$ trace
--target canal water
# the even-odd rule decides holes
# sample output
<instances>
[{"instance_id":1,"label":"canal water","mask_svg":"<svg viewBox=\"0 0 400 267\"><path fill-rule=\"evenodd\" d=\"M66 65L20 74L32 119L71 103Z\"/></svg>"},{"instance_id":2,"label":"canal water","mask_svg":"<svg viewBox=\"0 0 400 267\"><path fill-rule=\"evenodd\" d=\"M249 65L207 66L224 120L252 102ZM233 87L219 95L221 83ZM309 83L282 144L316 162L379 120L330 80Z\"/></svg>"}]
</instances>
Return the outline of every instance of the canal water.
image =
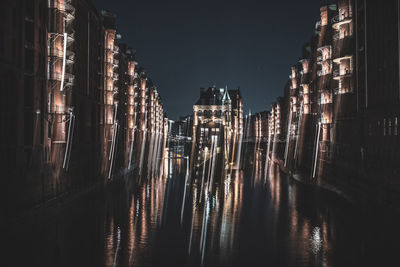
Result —
<instances>
[{"instance_id":1,"label":"canal water","mask_svg":"<svg viewBox=\"0 0 400 267\"><path fill-rule=\"evenodd\" d=\"M265 157L258 151L244 148L243 167L229 169L224 177L218 177L209 183L202 181L201 176L189 175L189 159L171 152L155 167L156 171L147 172L140 177L131 174L126 183L111 183L105 191L88 193L74 200L48 207L45 210L14 219L12 224L6 227L2 262L7 266L302 266L399 266L398 253L400 247L399 240L398 220L362 214L354 207L331 193L318 190L295 182L282 173L276 165L270 165L266 173Z\"/></svg>"}]
</instances>

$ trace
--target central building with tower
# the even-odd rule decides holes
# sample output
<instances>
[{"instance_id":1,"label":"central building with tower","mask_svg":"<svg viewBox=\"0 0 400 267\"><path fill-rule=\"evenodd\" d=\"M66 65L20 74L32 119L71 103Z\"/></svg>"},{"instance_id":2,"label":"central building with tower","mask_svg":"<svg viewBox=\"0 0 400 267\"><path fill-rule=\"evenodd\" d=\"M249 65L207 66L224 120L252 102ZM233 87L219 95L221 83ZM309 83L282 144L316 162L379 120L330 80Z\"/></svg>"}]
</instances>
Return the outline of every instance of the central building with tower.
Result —
<instances>
[{"instance_id":1,"label":"central building with tower","mask_svg":"<svg viewBox=\"0 0 400 267\"><path fill-rule=\"evenodd\" d=\"M239 89L229 90L226 88L209 87L208 89L200 88L200 97L193 107L193 143L192 152L196 151L197 155L194 158L194 170L198 173L202 164L209 160L215 162L216 166L224 166L222 170L226 169L235 162L234 158L236 153L234 148L238 140L242 137L243 127L243 109L241 93Z\"/></svg>"}]
</instances>

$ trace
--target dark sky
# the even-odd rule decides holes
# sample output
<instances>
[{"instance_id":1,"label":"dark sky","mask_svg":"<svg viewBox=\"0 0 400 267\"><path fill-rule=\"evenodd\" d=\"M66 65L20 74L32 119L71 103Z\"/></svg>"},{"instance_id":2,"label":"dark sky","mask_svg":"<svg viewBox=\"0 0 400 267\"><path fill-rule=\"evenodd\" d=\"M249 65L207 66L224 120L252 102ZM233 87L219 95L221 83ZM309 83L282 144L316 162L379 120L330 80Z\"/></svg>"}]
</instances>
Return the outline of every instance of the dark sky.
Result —
<instances>
[{"instance_id":1,"label":"dark sky","mask_svg":"<svg viewBox=\"0 0 400 267\"><path fill-rule=\"evenodd\" d=\"M317 0L269 0L215 1L205 0L201 1L181 0L91 0L99 10L104 9L114 12L117 16L117 30L122 36L122 40L137 50L136 61L148 70L149 74L160 93L169 118L176 119L181 115L191 114L193 105L199 94L199 88L212 86L234 88L240 86L246 111L260 111L268 109L277 96L282 95L284 85L288 78L290 68L300 57L302 44L310 39L314 31L315 22L319 19L319 7L327 1Z\"/></svg>"}]
</instances>

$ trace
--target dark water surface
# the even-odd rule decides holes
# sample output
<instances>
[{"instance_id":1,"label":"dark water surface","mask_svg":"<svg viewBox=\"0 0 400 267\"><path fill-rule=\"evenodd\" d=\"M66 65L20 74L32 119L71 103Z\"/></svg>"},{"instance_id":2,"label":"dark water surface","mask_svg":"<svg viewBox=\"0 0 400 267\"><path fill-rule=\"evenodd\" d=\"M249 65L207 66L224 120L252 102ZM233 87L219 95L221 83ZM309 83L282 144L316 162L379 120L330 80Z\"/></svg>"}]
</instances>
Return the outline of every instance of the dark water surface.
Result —
<instances>
[{"instance_id":1,"label":"dark water surface","mask_svg":"<svg viewBox=\"0 0 400 267\"><path fill-rule=\"evenodd\" d=\"M316 190L293 181L280 172L278 166L271 166L268 175L263 172L264 160L255 153L249 153L245 170L231 170L226 176L216 180L212 185L202 184L199 178L187 176L187 160L178 158L165 159L162 175L150 177L130 177L128 184L112 184L103 192L91 193L76 200L51 207L24 218L15 219L5 230L3 266L400 266L398 256L400 252L398 223L392 219L383 219L380 215L372 216L363 215L343 200L328 192Z\"/></svg>"}]
</instances>

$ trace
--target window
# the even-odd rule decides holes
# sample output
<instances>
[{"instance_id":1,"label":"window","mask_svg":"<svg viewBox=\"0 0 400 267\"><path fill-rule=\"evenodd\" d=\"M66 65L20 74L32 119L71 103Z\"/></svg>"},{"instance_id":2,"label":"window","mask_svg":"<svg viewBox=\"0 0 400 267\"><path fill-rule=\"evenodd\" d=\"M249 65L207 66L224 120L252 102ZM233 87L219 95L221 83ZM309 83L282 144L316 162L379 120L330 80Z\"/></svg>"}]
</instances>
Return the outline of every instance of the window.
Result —
<instances>
[{"instance_id":1,"label":"window","mask_svg":"<svg viewBox=\"0 0 400 267\"><path fill-rule=\"evenodd\" d=\"M62 96L62 102L61 111L64 112L65 110L65 99L66 95L64 93Z\"/></svg>"},{"instance_id":2,"label":"window","mask_svg":"<svg viewBox=\"0 0 400 267\"><path fill-rule=\"evenodd\" d=\"M32 20L34 20L34 1L25 1L25 11L26 17L27 17ZM15 8L13 9L14 17L16 17L16 12Z\"/></svg>"},{"instance_id":3,"label":"window","mask_svg":"<svg viewBox=\"0 0 400 267\"><path fill-rule=\"evenodd\" d=\"M48 95L48 113L51 113L52 97L52 95L50 92Z\"/></svg>"},{"instance_id":4,"label":"window","mask_svg":"<svg viewBox=\"0 0 400 267\"><path fill-rule=\"evenodd\" d=\"M29 45L33 46L34 40L34 24L29 22L26 22L25 25L25 39L29 44Z\"/></svg>"},{"instance_id":5,"label":"window","mask_svg":"<svg viewBox=\"0 0 400 267\"><path fill-rule=\"evenodd\" d=\"M383 121L383 136L386 136L386 118L384 118Z\"/></svg>"},{"instance_id":6,"label":"window","mask_svg":"<svg viewBox=\"0 0 400 267\"><path fill-rule=\"evenodd\" d=\"M25 69L29 72L33 72L34 70L34 51L30 49L25 49Z\"/></svg>"}]
</instances>

